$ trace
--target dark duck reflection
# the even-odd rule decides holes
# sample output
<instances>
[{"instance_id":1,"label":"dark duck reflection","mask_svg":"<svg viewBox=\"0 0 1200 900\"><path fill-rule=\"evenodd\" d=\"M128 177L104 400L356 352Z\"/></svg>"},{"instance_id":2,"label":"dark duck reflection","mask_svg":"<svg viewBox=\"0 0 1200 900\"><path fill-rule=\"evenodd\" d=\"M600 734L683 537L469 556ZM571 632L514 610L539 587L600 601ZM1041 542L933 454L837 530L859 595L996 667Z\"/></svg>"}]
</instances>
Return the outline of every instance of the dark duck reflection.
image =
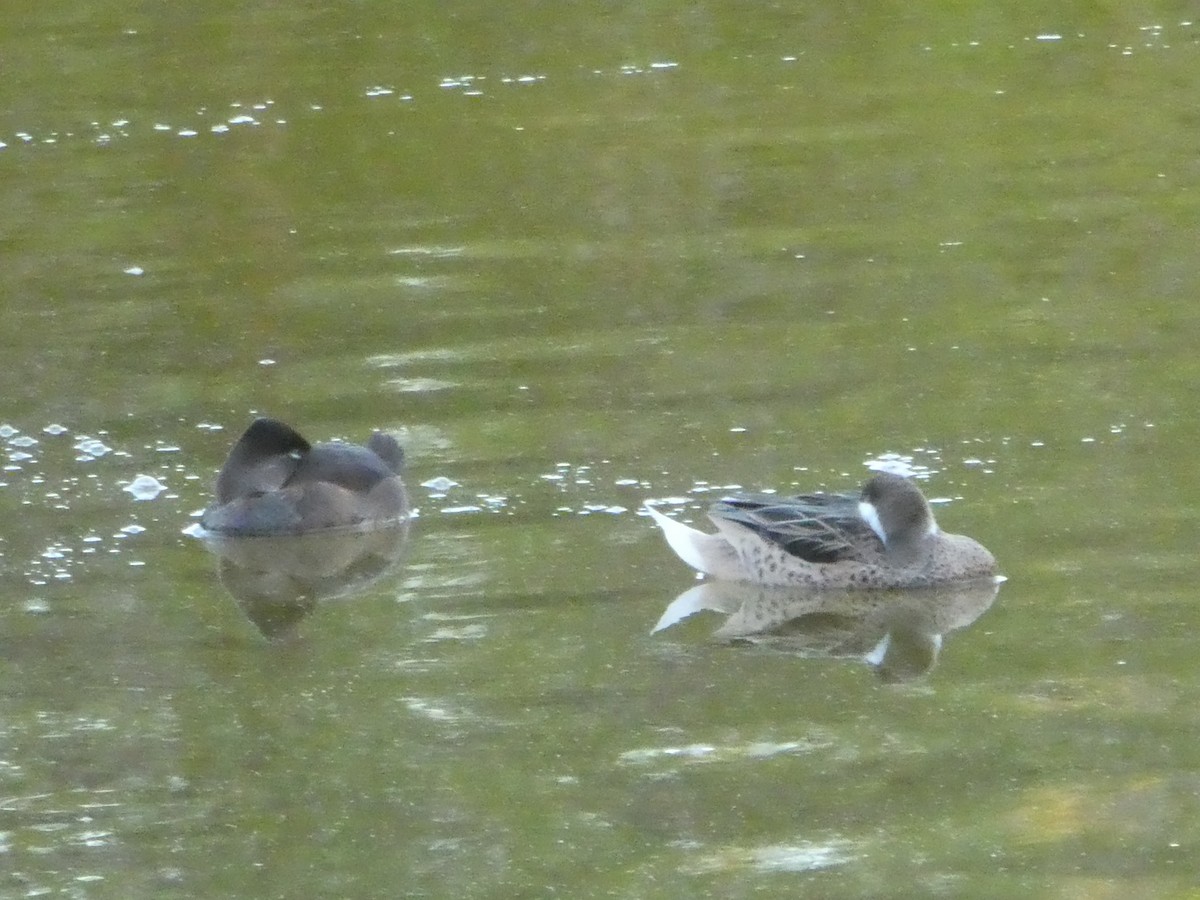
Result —
<instances>
[{"instance_id":1,"label":"dark duck reflection","mask_svg":"<svg viewBox=\"0 0 1200 900\"><path fill-rule=\"evenodd\" d=\"M716 581L703 582L683 593L670 604L652 631L659 632L704 609L726 614L726 621L713 633L716 639L729 643L758 645L808 658L852 659L868 663L884 682L910 681L931 671L940 655L944 635L972 624L993 604L1004 577L988 577L927 588L883 591L809 591Z\"/></svg>"},{"instance_id":2,"label":"dark duck reflection","mask_svg":"<svg viewBox=\"0 0 1200 900\"><path fill-rule=\"evenodd\" d=\"M271 640L286 640L320 602L351 597L398 571L405 555L408 533L407 521L391 527L371 530L252 538L233 538L211 533L201 535L207 548L217 556L221 582L261 633Z\"/></svg>"},{"instance_id":3,"label":"dark duck reflection","mask_svg":"<svg viewBox=\"0 0 1200 900\"><path fill-rule=\"evenodd\" d=\"M405 457L393 437L376 431L364 447L340 442L310 443L287 424L268 418L255 419L232 448L216 480L216 501L202 514L198 535L219 559L220 580L263 634L272 639L286 638L320 601L355 594L394 570L403 558L408 533L409 505L401 474Z\"/></svg>"}]
</instances>

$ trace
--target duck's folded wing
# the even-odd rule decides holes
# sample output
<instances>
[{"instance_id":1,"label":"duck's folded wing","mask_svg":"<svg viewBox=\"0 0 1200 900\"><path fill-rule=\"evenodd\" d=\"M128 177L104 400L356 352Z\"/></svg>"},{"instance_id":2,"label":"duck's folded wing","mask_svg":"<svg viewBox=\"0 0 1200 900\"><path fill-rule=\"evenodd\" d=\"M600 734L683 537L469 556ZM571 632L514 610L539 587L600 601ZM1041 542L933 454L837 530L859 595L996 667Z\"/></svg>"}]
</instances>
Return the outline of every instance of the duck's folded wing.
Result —
<instances>
[{"instance_id":1,"label":"duck's folded wing","mask_svg":"<svg viewBox=\"0 0 1200 900\"><path fill-rule=\"evenodd\" d=\"M358 494L365 494L382 480L392 478L397 474L374 452L361 446L337 442L315 444L302 458L287 483L289 487L317 483L328 483Z\"/></svg>"},{"instance_id":2,"label":"duck's folded wing","mask_svg":"<svg viewBox=\"0 0 1200 900\"><path fill-rule=\"evenodd\" d=\"M814 563L827 563L860 558L865 550L880 551L884 548L878 537L858 512L858 496L846 494L817 494L783 497L777 495L743 493L725 497L710 508L709 514L714 520L735 523L744 527L796 557Z\"/></svg>"}]
</instances>

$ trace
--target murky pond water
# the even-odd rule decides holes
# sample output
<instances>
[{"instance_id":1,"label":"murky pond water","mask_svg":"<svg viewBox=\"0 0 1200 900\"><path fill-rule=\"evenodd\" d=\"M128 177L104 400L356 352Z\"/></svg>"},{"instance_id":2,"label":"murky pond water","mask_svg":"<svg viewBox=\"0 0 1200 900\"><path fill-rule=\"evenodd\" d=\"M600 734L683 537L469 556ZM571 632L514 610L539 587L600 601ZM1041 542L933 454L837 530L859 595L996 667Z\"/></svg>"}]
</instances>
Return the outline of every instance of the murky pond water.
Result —
<instances>
[{"instance_id":1,"label":"murky pond water","mask_svg":"<svg viewBox=\"0 0 1200 900\"><path fill-rule=\"evenodd\" d=\"M1061 10L1053 22L998 8L973 19L915 11L679 4L607 8L253 5L221 18L95 3L66 10L32 6L0 39L9 74L0 111L0 190L4 199L0 440L0 894L82 896L1184 896L1199 878L1200 766L1195 665L1196 385L1200 380L1194 87L1200 28L1170 6ZM820 607L699 587L639 508L653 497L694 522L722 489L854 490L872 462L921 473L943 527L979 538L1010 580L994 591ZM230 444L256 413L286 419L314 441L392 432L406 448L416 518L407 532L332 546L221 551L187 535ZM766 636L742 626L783 616L803 624Z\"/></svg>"}]
</instances>

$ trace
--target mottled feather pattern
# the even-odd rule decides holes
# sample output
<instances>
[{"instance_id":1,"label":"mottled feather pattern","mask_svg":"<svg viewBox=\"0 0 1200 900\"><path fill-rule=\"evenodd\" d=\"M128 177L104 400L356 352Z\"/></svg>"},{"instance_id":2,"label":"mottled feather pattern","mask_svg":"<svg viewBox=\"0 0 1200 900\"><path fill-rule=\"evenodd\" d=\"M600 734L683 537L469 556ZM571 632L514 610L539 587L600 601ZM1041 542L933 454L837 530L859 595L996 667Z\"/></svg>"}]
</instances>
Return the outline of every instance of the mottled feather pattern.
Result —
<instances>
[{"instance_id":1,"label":"mottled feather pattern","mask_svg":"<svg viewBox=\"0 0 1200 900\"><path fill-rule=\"evenodd\" d=\"M834 493L781 497L775 494L741 493L723 498L708 510L711 517L737 523L748 528L765 540L783 549L789 554L813 563L825 563L862 559L864 545L883 553L883 544L858 511L859 495Z\"/></svg>"}]
</instances>

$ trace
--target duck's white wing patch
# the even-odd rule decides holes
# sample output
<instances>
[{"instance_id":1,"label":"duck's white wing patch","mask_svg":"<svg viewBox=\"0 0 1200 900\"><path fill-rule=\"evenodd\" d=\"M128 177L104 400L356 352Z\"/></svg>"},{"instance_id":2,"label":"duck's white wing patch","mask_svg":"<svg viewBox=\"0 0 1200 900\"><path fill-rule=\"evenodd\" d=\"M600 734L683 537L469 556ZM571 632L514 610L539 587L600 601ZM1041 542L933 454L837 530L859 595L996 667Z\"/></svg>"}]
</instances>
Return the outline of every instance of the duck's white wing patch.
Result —
<instances>
[{"instance_id":1,"label":"duck's white wing patch","mask_svg":"<svg viewBox=\"0 0 1200 900\"><path fill-rule=\"evenodd\" d=\"M887 545L887 537L875 506L866 500L860 500L858 506L858 510L861 517L871 528L880 539L886 547Z\"/></svg>"},{"instance_id":2,"label":"duck's white wing patch","mask_svg":"<svg viewBox=\"0 0 1200 900\"><path fill-rule=\"evenodd\" d=\"M744 574L734 548L720 535L703 533L667 516L646 504L646 510L662 530L669 546L684 562L698 571L719 578L743 578Z\"/></svg>"}]
</instances>

